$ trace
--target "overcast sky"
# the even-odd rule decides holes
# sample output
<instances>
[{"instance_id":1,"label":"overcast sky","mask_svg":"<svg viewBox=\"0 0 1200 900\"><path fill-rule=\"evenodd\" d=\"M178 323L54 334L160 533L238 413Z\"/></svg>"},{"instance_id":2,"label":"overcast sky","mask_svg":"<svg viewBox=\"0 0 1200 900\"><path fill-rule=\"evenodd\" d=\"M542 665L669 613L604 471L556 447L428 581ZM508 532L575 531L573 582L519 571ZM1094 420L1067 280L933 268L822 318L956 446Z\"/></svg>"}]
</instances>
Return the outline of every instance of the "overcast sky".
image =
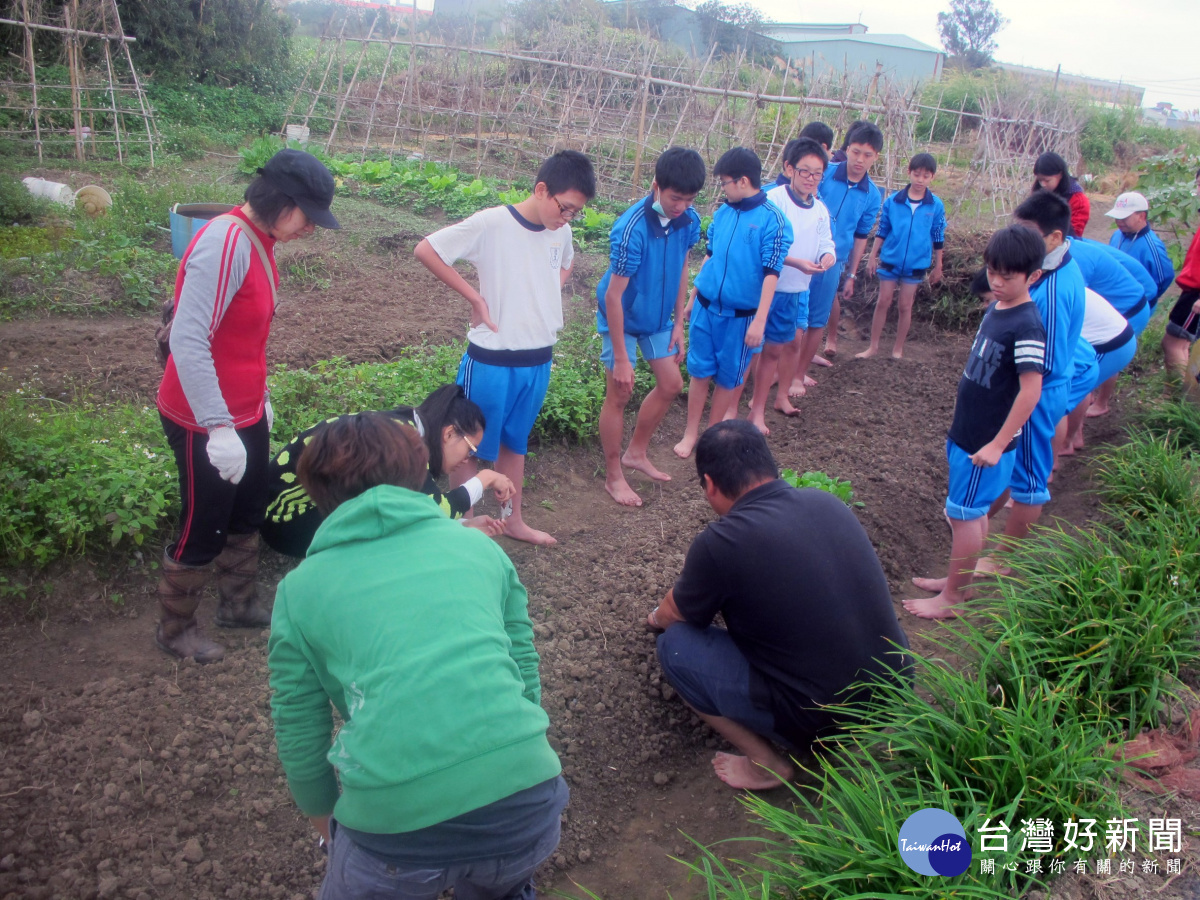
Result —
<instances>
[{"instance_id":1,"label":"overcast sky","mask_svg":"<svg viewBox=\"0 0 1200 900\"><path fill-rule=\"evenodd\" d=\"M1156 0L1143 4L1103 0L993 0L1000 13L1012 21L998 34L996 60L1053 70L1061 63L1064 72L1115 81L1124 80L1146 88L1145 105L1167 100L1184 109L1200 108L1200 0ZM949 0L852 0L818 7L789 0L749 0L776 22L864 22L872 33L901 33L940 48L936 13L949 8Z\"/></svg>"}]
</instances>

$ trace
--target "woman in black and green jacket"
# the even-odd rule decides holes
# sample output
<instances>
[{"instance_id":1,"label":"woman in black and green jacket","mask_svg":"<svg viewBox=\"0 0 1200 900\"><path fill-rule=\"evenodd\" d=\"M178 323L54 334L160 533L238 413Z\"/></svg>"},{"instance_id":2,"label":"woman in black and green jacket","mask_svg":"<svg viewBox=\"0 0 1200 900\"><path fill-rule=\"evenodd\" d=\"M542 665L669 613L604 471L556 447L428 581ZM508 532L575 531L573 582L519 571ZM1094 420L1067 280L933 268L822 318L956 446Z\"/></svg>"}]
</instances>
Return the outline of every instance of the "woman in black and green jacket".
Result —
<instances>
[{"instance_id":1,"label":"woman in black and green jacket","mask_svg":"<svg viewBox=\"0 0 1200 900\"><path fill-rule=\"evenodd\" d=\"M402 406L382 413L416 429L423 439L429 454L428 474L421 491L430 496L450 519L458 519L467 516L486 490L492 490L501 503L515 493L511 480L494 470L483 469L460 486L442 493L437 481L474 455L483 435L486 420L479 407L466 397L461 386L449 384L436 389L417 408ZM261 527L261 534L266 543L278 552L295 557L304 557L323 517L297 478L296 469L302 451L320 429L341 417L335 417L317 424L303 432L282 449L271 462L269 469L270 489L265 521ZM479 528L493 537L503 533L503 521L487 516L466 518L464 524Z\"/></svg>"}]
</instances>

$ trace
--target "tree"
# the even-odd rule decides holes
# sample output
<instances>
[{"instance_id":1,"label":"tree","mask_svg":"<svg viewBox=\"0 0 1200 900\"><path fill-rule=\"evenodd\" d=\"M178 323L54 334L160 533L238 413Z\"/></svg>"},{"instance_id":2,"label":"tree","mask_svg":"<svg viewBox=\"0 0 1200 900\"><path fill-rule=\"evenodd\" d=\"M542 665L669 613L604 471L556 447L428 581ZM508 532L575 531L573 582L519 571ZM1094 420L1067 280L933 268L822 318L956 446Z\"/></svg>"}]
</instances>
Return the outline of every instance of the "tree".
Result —
<instances>
[{"instance_id":1,"label":"tree","mask_svg":"<svg viewBox=\"0 0 1200 900\"><path fill-rule=\"evenodd\" d=\"M702 0L693 11L700 17L702 33L707 47L716 44L721 53L733 53L743 49L751 53L766 52L771 43L758 33L767 22L757 8L745 2L725 3L720 0Z\"/></svg>"},{"instance_id":2,"label":"tree","mask_svg":"<svg viewBox=\"0 0 1200 900\"><path fill-rule=\"evenodd\" d=\"M269 0L139 0L117 0L126 33L137 37L133 49L138 67L151 74L205 83L246 84L262 89L275 88L289 76L289 59L292 22Z\"/></svg>"},{"instance_id":3,"label":"tree","mask_svg":"<svg viewBox=\"0 0 1200 900\"><path fill-rule=\"evenodd\" d=\"M990 65L996 46L995 35L1011 21L1002 16L990 0L950 0L950 11L938 13L938 28L943 46L952 55L960 58L970 69L981 68Z\"/></svg>"}]
</instances>

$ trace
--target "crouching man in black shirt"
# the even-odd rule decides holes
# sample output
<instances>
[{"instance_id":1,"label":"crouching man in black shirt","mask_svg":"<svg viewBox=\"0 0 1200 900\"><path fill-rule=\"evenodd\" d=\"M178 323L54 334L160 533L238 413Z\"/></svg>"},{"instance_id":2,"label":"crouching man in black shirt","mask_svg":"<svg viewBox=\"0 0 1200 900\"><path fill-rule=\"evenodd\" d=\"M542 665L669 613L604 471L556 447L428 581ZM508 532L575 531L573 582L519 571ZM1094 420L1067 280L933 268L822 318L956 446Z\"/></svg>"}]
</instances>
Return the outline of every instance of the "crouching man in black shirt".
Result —
<instances>
[{"instance_id":1,"label":"crouching man in black shirt","mask_svg":"<svg viewBox=\"0 0 1200 900\"><path fill-rule=\"evenodd\" d=\"M747 421L730 419L707 429L696 447L697 470L706 498L718 516L693 542L678 581L647 619L648 626L659 631L657 651L667 680L698 715L744 755L718 753L712 762L718 777L732 787L758 790L776 787L793 776L793 765L771 745L797 752L838 726L840 717L826 706L862 698L851 686L908 666L907 640L898 623L884 573L868 537L851 511L836 497L815 489L796 490L781 479L764 437ZM728 630L711 625L716 613L721 613Z\"/></svg>"}]
</instances>

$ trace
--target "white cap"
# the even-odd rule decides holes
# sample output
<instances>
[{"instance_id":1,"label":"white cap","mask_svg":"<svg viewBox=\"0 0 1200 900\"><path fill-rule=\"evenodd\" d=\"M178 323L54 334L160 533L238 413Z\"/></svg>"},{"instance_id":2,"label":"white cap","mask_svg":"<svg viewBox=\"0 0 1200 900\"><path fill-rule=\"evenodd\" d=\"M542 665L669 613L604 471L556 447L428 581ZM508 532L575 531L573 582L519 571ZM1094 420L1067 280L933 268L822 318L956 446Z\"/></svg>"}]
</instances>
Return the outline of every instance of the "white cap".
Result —
<instances>
[{"instance_id":1,"label":"white cap","mask_svg":"<svg viewBox=\"0 0 1200 900\"><path fill-rule=\"evenodd\" d=\"M1136 212L1146 212L1149 208L1148 203L1144 195L1138 192L1127 192L1118 196L1112 209L1104 215L1120 220L1124 219Z\"/></svg>"}]
</instances>

